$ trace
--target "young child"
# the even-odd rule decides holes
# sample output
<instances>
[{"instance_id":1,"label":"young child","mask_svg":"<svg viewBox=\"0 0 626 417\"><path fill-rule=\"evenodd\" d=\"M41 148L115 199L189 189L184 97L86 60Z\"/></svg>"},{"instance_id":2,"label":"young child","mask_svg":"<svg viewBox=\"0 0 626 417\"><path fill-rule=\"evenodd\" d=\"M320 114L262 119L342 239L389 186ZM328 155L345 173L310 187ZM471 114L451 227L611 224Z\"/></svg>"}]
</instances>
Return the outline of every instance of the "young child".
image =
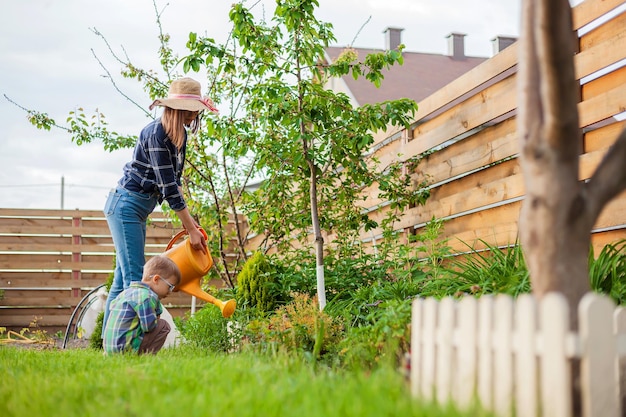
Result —
<instances>
[{"instance_id":1,"label":"young child","mask_svg":"<svg viewBox=\"0 0 626 417\"><path fill-rule=\"evenodd\" d=\"M106 354L119 352L132 351L139 353L156 353L161 349L171 329L169 324L164 320L159 318L163 310L160 300L168 296L181 280L181 273L177 265L166 256L158 255L148 260L144 266L142 281L134 282L111 302L110 315L103 332L103 347Z\"/></svg>"}]
</instances>

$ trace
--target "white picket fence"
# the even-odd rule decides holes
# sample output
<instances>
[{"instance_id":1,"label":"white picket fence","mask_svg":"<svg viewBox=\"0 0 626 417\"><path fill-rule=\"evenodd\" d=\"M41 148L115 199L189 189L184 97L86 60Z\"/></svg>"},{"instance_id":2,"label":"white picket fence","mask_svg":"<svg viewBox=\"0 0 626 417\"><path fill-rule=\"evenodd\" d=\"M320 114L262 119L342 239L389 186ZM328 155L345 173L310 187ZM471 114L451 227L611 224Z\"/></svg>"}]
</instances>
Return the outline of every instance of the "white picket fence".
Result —
<instances>
[{"instance_id":1,"label":"white picket fence","mask_svg":"<svg viewBox=\"0 0 626 417\"><path fill-rule=\"evenodd\" d=\"M585 417L620 417L624 392L624 361L626 354L626 310L618 307L607 297L589 292L581 301L578 308L579 332L569 332L569 310L565 298L559 294L548 294L538 303L532 295L524 295L515 299L502 295L473 298L416 299L413 303L411 345L411 391L413 396L442 404L453 402L459 409L469 410L477 404L501 417L570 417L574 415L571 382L571 361L574 357L580 359L580 393L581 415Z\"/></svg>"}]
</instances>

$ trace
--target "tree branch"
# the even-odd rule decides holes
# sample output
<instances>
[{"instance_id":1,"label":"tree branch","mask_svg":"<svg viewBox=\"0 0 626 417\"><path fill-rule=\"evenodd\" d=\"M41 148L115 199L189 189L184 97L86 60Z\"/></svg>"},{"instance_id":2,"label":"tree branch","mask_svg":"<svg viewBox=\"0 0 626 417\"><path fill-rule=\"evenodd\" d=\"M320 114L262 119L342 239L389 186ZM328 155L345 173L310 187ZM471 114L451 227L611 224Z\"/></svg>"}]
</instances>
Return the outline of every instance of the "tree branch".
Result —
<instances>
[{"instance_id":1,"label":"tree branch","mask_svg":"<svg viewBox=\"0 0 626 417\"><path fill-rule=\"evenodd\" d=\"M607 203L626 188L626 166L624 162L626 159L626 127L620 134L599 165L591 178L585 185L585 192L588 198L590 213L595 220L599 215L606 203Z\"/></svg>"},{"instance_id":2,"label":"tree branch","mask_svg":"<svg viewBox=\"0 0 626 417\"><path fill-rule=\"evenodd\" d=\"M144 107L132 99L121 90L117 85L107 68L103 64L95 53L93 49L91 49L92 54L106 74L105 78L108 78L112 85L118 92L121 95L145 113L148 117L153 117L150 112L146 111Z\"/></svg>"}]
</instances>

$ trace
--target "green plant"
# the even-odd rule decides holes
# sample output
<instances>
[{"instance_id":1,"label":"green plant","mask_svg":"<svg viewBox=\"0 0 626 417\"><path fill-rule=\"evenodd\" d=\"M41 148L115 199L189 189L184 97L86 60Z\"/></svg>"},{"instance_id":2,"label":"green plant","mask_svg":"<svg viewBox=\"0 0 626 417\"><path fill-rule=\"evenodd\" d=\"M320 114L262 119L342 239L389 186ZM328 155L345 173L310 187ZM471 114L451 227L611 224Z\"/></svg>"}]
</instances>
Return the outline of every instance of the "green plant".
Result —
<instances>
[{"instance_id":1,"label":"green plant","mask_svg":"<svg viewBox=\"0 0 626 417\"><path fill-rule=\"evenodd\" d=\"M273 275L271 273L271 266L267 258L261 251L257 251L247 260L237 278L237 299L239 307L256 309L262 312L268 312L273 310L278 300L284 298L279 292L275 291L277 287L272 285L274 281Z\"/></svg>"},{"instance_id":2,"label":"green plant","mask_svg":"<svg viewBox=\"0 0 626 417\"><path fill-rule=\"evenodd\" d=\"M94 349L102 350L103 346L103 341L101 337L102 333L103 322L104 316L104 312L100 312L97 317L93 332L90 336L89 341L89 346ZM112 285L114 278L114 272L116 264L116 256L114 252L112 260L112 270L107 276L104 286L108 292Z\"/></svg>"},{"instance_id":3,"label":"green plant","mask_svg":"<svg viewBox=\"0 0 626 417\"><path fill-rule=\"evenodd\" d=\"M340 344L339 356L342 364L349 369L356 368L374 369L382 364L396 367L400 364L405 352L409 352L410 338L411 304L413 298L391 299L370 305L370 310L365 316L366 324L349 327L346 337Z\"/></svg>"},{"instance_id":4,"label":"green plant","mask_svg":"<svg viewBox=\"0 0 626 417\"><path fill-rule=\"evenodd\" d=\"M94 329L90 336L89 341L89 346L94 349L102 350L103 348L102 330L104 315L104 310L98 314L94 328Z\"/></svg>"},{"instance_id":5,"label":"green plant","mask_svg":"<svg viewBox=\"0 0 626 417\"><path fill-rule=\"evenodd\" d=\"M483 294L503 293L515 296L530 291L530 281L521 246L517 244L510 246L501 247L493 245L481 240L485 247L485 250L477 250L466 244L470 250L466 253L459 253L444 267L447 274L439 278L425 281L421 296L433 296L439 298L446 296L460 296L466 294L479 296Z\"/></svg>"},{"instance_id":6,"label":"green plant","mask_svg":"<svg viewBox=\"0 0 626 417\"><path fill-rule=\"evenodd\" d=\"M182 319L174 319L177 327L186 344L213 352L227 352L235 348L238 343L238 338L229 332L228 325L228 321L222 317L220 309L212 305L207 304L193 315L187 315Z\"/></svg>"},{"instance_id":7,"label":"green plant","mask_svg":"<svg viewBox=\"0 0 626 417\"><path fill-rule=\"evenodd\" d=\"M593 246L591 247L589 255L589 269L590 283L591 287L594 291L603 293L609 296L618 304L624 304L626 301L626 239L621 239L615 243L606 245L602 249L596 258L595 256Z\"/></svg>"},{"instance_id":8,"label":"green plant","mask_svg":"<svg viewBox=\"0 0 626 417\"><path fill-rule=\"evenodd\" d=\"M292 301L288 304L281 306L267 319L253 321L247 327L246 334L254 349L264 351L280 350L299 353L309 356L315 359L330 353L343 336L343 326L340 319L332 317L319 309L316 298L305 294L292 294Z\"/></svg>"}]
</instances>

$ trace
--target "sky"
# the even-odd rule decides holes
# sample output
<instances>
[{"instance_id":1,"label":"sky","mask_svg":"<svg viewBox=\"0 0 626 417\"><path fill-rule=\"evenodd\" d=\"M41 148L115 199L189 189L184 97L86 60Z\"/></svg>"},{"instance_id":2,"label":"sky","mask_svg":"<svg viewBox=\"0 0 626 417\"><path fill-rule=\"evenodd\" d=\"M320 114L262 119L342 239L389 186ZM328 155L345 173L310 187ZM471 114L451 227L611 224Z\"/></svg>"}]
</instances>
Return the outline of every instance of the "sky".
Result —
<instances>
[{"instance_id":1,"label":"sky","mask_svg":"<svg viewBox=\"0 0 626 417\"><path fill-rule=\"evenodd\" d=\"M156 52L159 46L155 7L152 0L14 0L4 2L0 16L0 165L0 208L25 208L101 210L109 191L121 176L123 166L131 156L131 148L109 153L98 143L79 146L72 143L68 134L60 129L38 130L28 122L25 111L4 97L25 108L46 113L63 126L70 112L82 108L90 115L96 110L105 114L109 129L121 134L136 135L148 121L145 114L123 95L147 109L150 99L135 81L123 79L120 74L121 65L114 59L103 39L94 33L94 28L103 34L113 51L145 69L160 69ZM465 55L492 57L492 39L500 35L519 37L520 0L319 0L317 19L332 24L337 42L332 45L384 49L384 30L388 27L403 27L402 39L407 51L447 54L447 35L453 32L465 33ZM185 44L190 32L213 38L220 43L225 41L232 27L227 17L232 1L214 0L156 0L156 8L161 14L162 30L171 36L170 45L179 56L185 56ZM271 17L275 0L248 1L244 3L259 16ZM205 91L206 81L193 72ZM103 75L110 73L116 86Z\"/></svg>"}]
</instances>

